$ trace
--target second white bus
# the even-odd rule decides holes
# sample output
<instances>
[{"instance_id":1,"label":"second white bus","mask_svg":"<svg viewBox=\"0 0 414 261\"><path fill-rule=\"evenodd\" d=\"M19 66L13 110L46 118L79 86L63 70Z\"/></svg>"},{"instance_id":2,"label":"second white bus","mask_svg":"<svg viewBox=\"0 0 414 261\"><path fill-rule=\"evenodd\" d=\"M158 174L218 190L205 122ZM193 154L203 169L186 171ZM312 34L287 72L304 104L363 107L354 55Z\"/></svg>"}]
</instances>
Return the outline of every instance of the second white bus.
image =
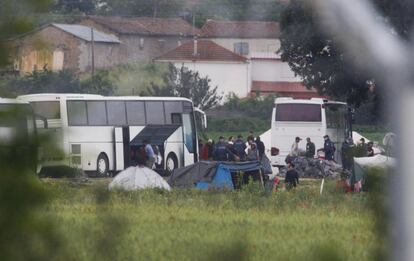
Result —
<instances>
[{"instance_id":1,"label":"second white bus","mask_svg":"<svg viewBox=\"0 0 414 261\"><path fill-rule=\"evenodd\" d=\"M100 176L106 176L110 172L120 171L133 164L133 156L143 144L143 140L150 140L152 145L157 145L163 160L161 165L162 169L170 171L176 168L192 164L198 160L197 134L195 120L195 109L191 100L183 98L163 97L106 97L98 95L78 94L34 94L17 97L19 100L29 102L35 113L47 119L47 130L38 125L39 132L47 132L54 140L54 144L64 153L60 154L44 152L43 166L59 166L63 165L78 168L88 172L95 172Z\"/></svg>"},{"instance_id":2,"label":"second white bus","mask_svg":"<svg viewBox=\"0 0 414 261\"><path fill-rule=\"evenodd\" d=\"M329 135L330 139L334 142L336 147L335 160L340 163L340 153L341 145L345 138L352 136L352 115L346 103L326 100L319 98L314 98L307 100L303 99L283 98L276 98L273 110L271 124L271 161L273 166L281 166L285 165L286 156L290 153L291 147L294 142L296 137L300 137L302 140L299 144L299 148L304 151L306 150L306 138L309 137L315 144L316 150L323 148L325 135Z\"/></svg>"}]
</instances>

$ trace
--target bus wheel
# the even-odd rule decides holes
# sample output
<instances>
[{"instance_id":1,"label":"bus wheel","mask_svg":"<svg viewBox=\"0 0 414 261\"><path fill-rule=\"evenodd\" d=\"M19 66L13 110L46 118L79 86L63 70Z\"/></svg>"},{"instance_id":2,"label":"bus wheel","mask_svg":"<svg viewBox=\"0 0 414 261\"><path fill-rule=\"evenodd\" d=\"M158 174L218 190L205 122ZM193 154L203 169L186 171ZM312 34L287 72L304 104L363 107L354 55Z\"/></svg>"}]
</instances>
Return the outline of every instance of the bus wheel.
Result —
<instances>
[{"instance_id":1,"label":"bus wheel","mask_svg":"<svg viewBox=\"0 0 414 261\"><path fill-rule=\"evenodd\" d=\"M109 161L107 155L103 153L102 153L98 156L97 163L97 176L100 177L105 177L108 175L109 167Z\"/></svg>"},{"instance_id":2,"label":"bus wheel","mask_svg":"<svg viewBox=\"0 0 414 261\"><path fill-rule=\"evenodd\" d=\"M176 155L173 153L169 153L166 160L166 171L170 173L175 169L178 167L178 161Z\"/></svg>"}]
</instances>

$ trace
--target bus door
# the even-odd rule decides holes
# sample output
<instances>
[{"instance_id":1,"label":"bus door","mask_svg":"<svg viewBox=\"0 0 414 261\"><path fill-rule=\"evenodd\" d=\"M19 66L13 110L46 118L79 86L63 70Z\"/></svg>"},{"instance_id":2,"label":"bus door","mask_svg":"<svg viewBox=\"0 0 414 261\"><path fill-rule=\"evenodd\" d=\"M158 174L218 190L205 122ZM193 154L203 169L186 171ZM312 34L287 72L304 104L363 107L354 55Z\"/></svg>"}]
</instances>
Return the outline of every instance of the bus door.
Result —
<instances>
[{"instance_id":1,"label":"bus door","mask_svg":"<svg viewBox=\"0 0 414 261\"><path fill-rule=\"evenodd\" d=\"M187 166L194 163L198 161L197 146L194 117L192 113L183 113L182 116L183 138L183 152L184 150L183 157L184 165L182 166Z\"/></svg>"},{"instance_id":2,"label":"bus door","mask_svg":"<svg viewBox=\"0 0 414 261\"><path fill-rule=\"evenodd\" d=\"M129 145L129 127L115 127L114 132L114 168L116 171L120 171L131 165L130 164L129 157L126 155L129 155L129 149L128 151Z\"/></svg>"}]
</instances>

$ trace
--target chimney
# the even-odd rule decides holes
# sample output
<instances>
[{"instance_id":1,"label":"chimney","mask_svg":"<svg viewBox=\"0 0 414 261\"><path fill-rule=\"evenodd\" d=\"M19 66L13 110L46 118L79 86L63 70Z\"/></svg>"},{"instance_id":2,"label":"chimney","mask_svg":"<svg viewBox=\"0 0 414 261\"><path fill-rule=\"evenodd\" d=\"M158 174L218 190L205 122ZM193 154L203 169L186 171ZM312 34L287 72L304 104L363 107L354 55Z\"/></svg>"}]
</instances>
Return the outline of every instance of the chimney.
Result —
<instances>
[{"instance_id":1,"label":"chimney","mask_svg":"<svg viewBox=\"0 0 414 261\"><path fill-rule=\"evenodd\" d=\"M197 36L194 36L194 41L193 39L194 43L193 42L194 49L193 56L197 56L198 54L198 43Z\"/></svg>"}]
</instances>

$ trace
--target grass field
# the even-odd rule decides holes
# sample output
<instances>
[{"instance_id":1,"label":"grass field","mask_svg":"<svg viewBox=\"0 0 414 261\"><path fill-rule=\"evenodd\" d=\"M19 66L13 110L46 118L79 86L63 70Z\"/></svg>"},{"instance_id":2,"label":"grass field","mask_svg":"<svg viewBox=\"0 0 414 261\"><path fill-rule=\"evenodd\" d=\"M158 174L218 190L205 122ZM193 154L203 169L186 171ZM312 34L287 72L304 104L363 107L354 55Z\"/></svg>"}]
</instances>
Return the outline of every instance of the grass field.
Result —
<instances>
[{"instance_id":1,"label":"grass field","mask_svg":"<svg viewBox=\"0 0 414 261\"><path fill-rule=\"evenodd\" d=\"M281 191L271 194L263 193L256 185L247 186L243 191L225 192L208 192L189 190L175 190L171 192L148 190L133 192L108 192L106 188L109 180L95 180L84 183L74 183L68 180L56 180L46 179L41 181L54 198L38 213L45 217L53 217L57 231L62 235L64 244L69 250L65 260L331 260L370 260L376 245L376 235L373 229L376 219L366 208L367 199L364 194L347 195L334 192L334 183L328 183L324 195L319 195L319 181L302 182L299 189L295 191Z\"/></svg>"}]
</instances>

